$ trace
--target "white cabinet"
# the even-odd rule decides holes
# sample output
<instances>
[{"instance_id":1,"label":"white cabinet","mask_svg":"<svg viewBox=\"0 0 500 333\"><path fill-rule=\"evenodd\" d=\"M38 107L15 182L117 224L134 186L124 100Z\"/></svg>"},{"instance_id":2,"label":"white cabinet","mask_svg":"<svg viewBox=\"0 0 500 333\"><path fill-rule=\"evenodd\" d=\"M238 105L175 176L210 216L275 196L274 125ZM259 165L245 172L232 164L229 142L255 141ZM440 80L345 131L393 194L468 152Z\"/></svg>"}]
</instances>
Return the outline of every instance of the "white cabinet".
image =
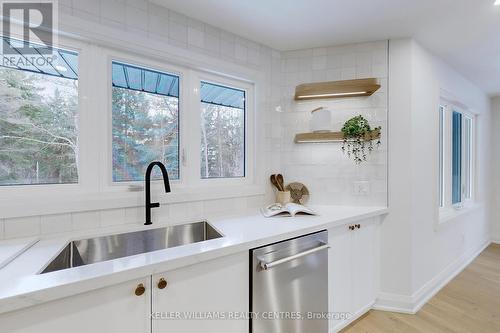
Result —
<instances>
[{"instance_id":1,"label":"white cabinet","mask_svg":"<svg viewBox=\"0 0 500 333\"><path fill-rule=\"evenodd\" d=\"M334 315L330 324L331 331L337 331L370 309L376 299L379 285L378 278L379 257L378 246L379 220L374 218L329 230L329 243L331 247L329 254L329 302L330 310Z\"/></svg>"},{"instance_id":2,"label":"white cabinet","mask_svg":"<svg viewBox=\"0 0 500 333\"><path fill-rule=\"evenodd\" d=\"M151 298L150 277L131 281L66 298L34 306L21 310L0 315L0 331L12 333L39 333L43 332L60 333L116 332L125 333L145 333L150 332L151 322L149 315L151 307ZM139 284L143 284L145 289L144 294L137 296L135 290Z\"/></svg>"},{"instance_id":3,"label":"white cabinet","mask_svg":"<svg viewBox=\"0 0 500 333\"><path fill-rule=\"evenodd\" d=\"M247 252L241 254L233 255L159 274L153 275L153 300L152 304L153 310L152 333L169 332L190 332L219 333L223 332L240 333L247 333L249 328L249 322L240 318L230 317L248 313L249 306L249 257ZM167 282L166 287L162 288L166 283L160 284L161 278ZM189 320L190 316L195 316L196 320Z\"/></svg>"},{"instance_id":4,"label":"white cabinet","mask_svg":"<svg viewBox=\"0 0 500 333\"><path fill-rule=\"evenodd\" d=\"M238 315L247 314L249 307L249 256L247 251L243 253L219 258L136 280L45 303L10 313L0 314L0 332L19 333L68 333L109 332L132 333L194 332L219 333L223 332L240 333L248 333L249 322ZM196 317L207 316L207 320L191 320L183 315ZM162 277L168 283L162 290L158 283ZM216 315L228 316L219 320L212 319ZM167 313L172 319L167 319Z\"/></svg>"}]
</instances>

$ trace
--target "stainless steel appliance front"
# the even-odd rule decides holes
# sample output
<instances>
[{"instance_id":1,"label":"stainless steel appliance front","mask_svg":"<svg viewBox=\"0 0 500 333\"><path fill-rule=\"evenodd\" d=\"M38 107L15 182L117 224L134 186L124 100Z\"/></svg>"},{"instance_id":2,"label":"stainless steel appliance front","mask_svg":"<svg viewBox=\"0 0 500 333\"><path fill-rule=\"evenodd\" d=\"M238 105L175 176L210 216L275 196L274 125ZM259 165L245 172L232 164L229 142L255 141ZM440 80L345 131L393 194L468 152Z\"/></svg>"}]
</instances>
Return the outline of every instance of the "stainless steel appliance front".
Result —
<instances>
[{"instance_id":1,"label":"stainless steel appliance front","mask_svg":"<svg viewBox=\"0 0 500 333\"><path fill-rule=\"evenodd\" d=\"M252 333L328 333L328 325L327 315L328 307L328 237L327 230L317 233L266 246L252 250L252 266L251 275L252 291L251 310L253 317L251 323Z\"/></svg>"}]
</instances>

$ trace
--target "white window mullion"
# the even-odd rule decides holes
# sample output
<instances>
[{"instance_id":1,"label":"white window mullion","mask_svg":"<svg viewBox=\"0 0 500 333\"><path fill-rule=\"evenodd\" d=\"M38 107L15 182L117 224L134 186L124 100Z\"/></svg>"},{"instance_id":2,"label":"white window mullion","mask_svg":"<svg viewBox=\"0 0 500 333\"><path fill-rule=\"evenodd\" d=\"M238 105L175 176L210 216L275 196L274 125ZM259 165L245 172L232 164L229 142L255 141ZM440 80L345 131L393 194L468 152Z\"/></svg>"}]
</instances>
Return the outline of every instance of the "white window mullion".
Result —
<instances>
[{"instance_id":1,"label":"white window mullion","mask_svg":"<svg viewBox=\"0 0 500 333\"><path fill-rule=\"evenodd\" d=\"M201 138L200 131L201 126L200 107L200 97L199 76L194 70L188 70L186 77L186 90L185 103L187 107L183 115L185 120L184 127L184 138L186 143L185 152L187 157L186 176L187 176L186 185L191 187L199 185L200 173L199 169L200 161L200 142Z\"/></svg>"},{"instance_id":2,"label":"white window mullion","mask_svg":"<svg viewBox=\"0 0 500 333\"><path fill-rule=\"evenodd\" d=\"M445 196L444 207L451 207L452 203L452 125L452 109L447 105L445 108L445 115L444 119L445 123L444 148L444 167L445 173L444 182Z\"/></svg>"},{"instance_id":3,"label":"white window mullion","mask_svg":"<svg viewBox=\"0 0 500 333\"><path fill-rule=\"evenodd\" d=\"M106 114L103 107L106 96L104 95L106 80L102 80L103 67L102 69L103 61L99 61L99 50L96 46L88 45L80 58L80 101L81 105L80 122L80 153L81 183L84 190L90 192L95 192L100 191L101 185L101 177L97 176L103 172L102 158L103 150L106 146L101 143L107 141L105 132L106 126Z\"/></svg>"}]
</instances>

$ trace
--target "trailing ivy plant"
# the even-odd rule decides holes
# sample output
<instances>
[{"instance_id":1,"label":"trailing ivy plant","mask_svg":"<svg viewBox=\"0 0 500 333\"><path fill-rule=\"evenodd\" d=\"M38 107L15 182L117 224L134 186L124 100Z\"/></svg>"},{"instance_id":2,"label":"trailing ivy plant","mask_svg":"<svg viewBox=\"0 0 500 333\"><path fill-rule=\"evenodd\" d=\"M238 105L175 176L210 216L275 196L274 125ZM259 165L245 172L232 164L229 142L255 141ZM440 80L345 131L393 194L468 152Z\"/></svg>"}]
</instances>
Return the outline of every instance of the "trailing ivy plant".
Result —
<instances>
[{"instance_id":1,"label":"trailing ivy plant","mask_svg":"<svg viewBox=\"0 0 500 333\"><path fill-rule=\"evenodd\" d=\"M373 141L377 140L376 144L377 148L381 143L378 134L382 127L371 128L367 120L362 116L360 115L347 120L341 130L344 137L342 148L342 150L348 157L352 157L356 164L360 164L362 162L367 160L367 155L373 151L374 147Z\"/></svg>"}]
</instances>

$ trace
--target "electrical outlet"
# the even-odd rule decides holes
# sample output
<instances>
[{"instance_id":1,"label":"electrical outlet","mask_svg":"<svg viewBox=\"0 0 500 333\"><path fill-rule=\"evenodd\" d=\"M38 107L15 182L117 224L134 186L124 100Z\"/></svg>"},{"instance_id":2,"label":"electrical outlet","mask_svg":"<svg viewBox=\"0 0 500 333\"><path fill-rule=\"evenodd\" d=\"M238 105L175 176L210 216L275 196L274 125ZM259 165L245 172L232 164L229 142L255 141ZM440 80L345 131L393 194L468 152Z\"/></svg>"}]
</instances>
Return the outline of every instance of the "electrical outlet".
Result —
<instances>
[{"instance_id":1,"label":"electrical outlet","mask_svg":"<svg viewBox=\"0 0 500 333\"><path fill-rule=\"evenodd\" d=\"M362 196L366 196L370 194L370 182L368 181L355 181L353 187L354 195Z\"/></svg>"}]
</instances>

